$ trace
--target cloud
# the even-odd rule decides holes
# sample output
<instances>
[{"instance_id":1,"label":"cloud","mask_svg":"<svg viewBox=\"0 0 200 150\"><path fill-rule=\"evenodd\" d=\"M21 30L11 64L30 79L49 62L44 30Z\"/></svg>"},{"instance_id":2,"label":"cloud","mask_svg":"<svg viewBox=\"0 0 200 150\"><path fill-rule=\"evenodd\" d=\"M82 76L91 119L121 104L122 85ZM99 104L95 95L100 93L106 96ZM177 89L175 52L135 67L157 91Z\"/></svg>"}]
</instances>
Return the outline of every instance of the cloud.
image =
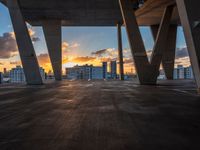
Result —
<instances>
[{"instance_id":1,"label":"cloud","mask_svg":"<svg viewBox=\"0 0 200 150\"><path fill-rule=\"evenodd\" d=\"M18 49L15 36L14 32L6 32L5 34L4 32L2 36L0 36L0 59L7 59L15 56L18 55ZM31 37L33 43L40 41L40 38L36 36L35 37L35 32L31 29L29 29L29 33Z\"/></svg>"},{"instance_id":2,"label":"cloud","mask_svg":"<svg viewBox=\"0 0 200 150\"><path fill-rule=\"evenodd\" d=\"M40 41L40 38L35 35L35 31L29 26L28 27L29 34L33 43Z\"/></svg>"},{"instance_id":3,"label":"cloud","mask_svg":"<svg viewBox=\"0 0 200 150\"><path fill-rule=\"evenodd\" d=\"M21 62L19 61L12 61L11 60L10 65L21 65Z\"/></svg>"},{"instance_id":4,"label":"cloud","mask_svg":"<svg viewBox=\"0 0 200 150\"><path fill-rule=\"evenodd\" d=\"M128 58L124 59L124 64L133 64L134 62L132 58Z\"/></svg>"},{"instance_id":5,"label":"cloud","mask_svg":"<svg viewBox=\"0 0 200 150\"><path fill-rule=\"evenodd\" d=\"M117 58L118 52L118 51L113 48L108 48L106 49L98 50L94 52L91 53L91 54L96 56L97 57L102 57L109 56L115 58Z\"/></svg>"},{"instance_id":6,"label":"cloud","mask_svg":"<svg viewBox=\"0 0 200 150\"><path fill-rule=\"evenodd\" d=\"M37 56L39 63L43 65L44 64L50 63L50 59L48 54L46 53L42 53L44 54L41 54Z\"/></svg>"},{"instance_id":7,"label":"cloud","mask_svg":"<svg viewBox=\"0 0 200 150\"><path fill-rule=\"evenodd\" d=\"M35 37L33 36L32 38L32 42L36 42L40 41L40 38L39 37Z\"/></svg>"},{"instance_id":8,"label":"cloud","mask_svg":"<svg viewBox=\"0 0 200 150\"><path fill-rule=\"evenodd\" d=\"M112 58L108 57L107 57L100 58L100 61L103 62L109 62L113 60Z\"/></svg>"},{"instance_id":9,"label":"cloud","mask_svg":"<svg viewBox=\"0 0 200 150\"><path fill-rule=\"evenodd\" d=\"M182 47L184 48L177 48L176 53L176 59L187 57L188 57L188 52L187 47Z\"/></svg>"},{"instance_id":10,"label":"cloud","mask_svg":"<svg viewBox=\"0 0 200 150\"><path fill-rule=\"evenodd\" d=\"M93 61L97 58L93 57L85 56L87 57L76 57L72 59L72 62L79 63L85 63L91 61Z\"/></svg>"},{"instance_id":11,"label":"cloud","mask_svg":"<svg viewBox=\"0 0 200 150\"><path fill-rule=\"evenodd\" d=\"M72 43L70 46L69 44L70 48L76 48L80 46L80 44L75 42L76 43Z\"/></svg>"},{"instance_id":12,"label":"cloud","mask_svg":"<svg viewBox=\"0 0 200 150\"><path fill-rule=\"evenodd\" d=\"M102 62L106 62L113 61L118 59L118 51L116 49L112 48L108 48L106 49L98 50L91 53L91 55L93 55L94 56Z\"/></svg>"},{"instance_id":13,"label":"cloud","mask_svg":"<svg viewBox=\"0 0 200 150\"><path fill-rule=\"evenodd\" d=\"M70 43L69 43L65 41L63 42L62 43L62 49L64 52L68 52L72 50L73 49L77 48L81 45L80 44L76 42Z\"/></svg>"},{"instance_id":14,"label":"cloud","mask_svg":"<svg viewBox=\"0 0 200 150\"><path fill-rule=\"evenodd\" d=\"M17 47L16 40L14 38L12 33L7 33L9 32L5 33L1 36L0 37L0 59L5 59L16 56L17 54Z\"/></svg>"},{"instance_id":15,"label":"cloud","mask_svg":"<svg viewBox=\"0 0 200 150\"><path fill-rule=\"evenodd\" d=\"M186 67L191 65L189 56L184 57L175 59L175 66L180 65L182 65Z\"/></svg>"},{"instance_id":16,"label":"cloud","mask_svg":"<svg viewBox=\"0 0 200 150\"><path fill-rule=\"evenodd\" d=\"M101 57L103 55L107 53L107 49L101 49L103 50L98 50L94 52L90 53L93 55L98 56L96 57Z\"/></svg>"},{"instance_id":17,"label":"cloud","mask_svg":"<svg viewBox=\"0 0 200 150\"><path fill-rule=\"evenodd\" d=\"M70 44L66 42L62 42L62 50L64 51L68 51L69 45Z\"/></svg>"}]
</instances>

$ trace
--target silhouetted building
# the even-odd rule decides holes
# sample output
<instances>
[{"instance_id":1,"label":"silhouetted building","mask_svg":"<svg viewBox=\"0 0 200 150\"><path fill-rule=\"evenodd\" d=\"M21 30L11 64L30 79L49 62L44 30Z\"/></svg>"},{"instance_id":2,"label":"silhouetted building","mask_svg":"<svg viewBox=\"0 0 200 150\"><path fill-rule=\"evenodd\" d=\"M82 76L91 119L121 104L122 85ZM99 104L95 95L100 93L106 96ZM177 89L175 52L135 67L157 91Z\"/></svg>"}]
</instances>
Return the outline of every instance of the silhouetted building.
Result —
<instances>
[{"instance_id":1,"label":"silhouetted building","mask_svg":"<svg viewBox=\"0 0 200 150\"><path fill-rule=\"evenodd\" d=\"M0 85L3 81L3 74L4 73L0 72Z\"/></svg>"},{"instance_id":2,"label":"silhouetted building","mask_svg":"<svg viewBox=\"0 0 200 150\"><path fill-rule=\"evenodd\" d=\"M3 70L3 77L8 78L9 77L9 73L5 67Z\"/></svg>"},{"instance_id":3,"label":"silhouetted building","mask_svg":"<svg viewBox=\"0 0 200 150\"><path fill-rule=\"evenodd\" d=\"M107 79L107 62L103 62L102 64L103 70L103 79Z\"/></svg>"},{"instance_id":4,"label":"silhouetted building","mask_svg":"<svg viewBox=\"0 0 200 150\"><path fill-rule=\"evenodd\" d=\"M101 67L96 67L92 65L89 65L79 66L78 65L70 68L66 68L66 75L68 79L88 79L86 80L91 79L103 79L103 68Z\"/></svg>"},{"instance_id":5,"label":"silhouetted building","mask_svg":"<svg viewBox=\"0 0 200 150\"><path fill-rule=\"evenodd\" d=\"M110 63L110 67L111 79L116 79L117 77L117 62L115 61L111 61Z\"/></svg>"},{"instance_id":6,"label":"silhouetted building","mask_svg":"<svg viewBox=\"0 0 200 150\"><path fill-rule=\"evenodd\" d=\"M4 67L4 72L2 73L6 74L7 73L7 69L5 68Z\"/></svg>"}]
</instances>

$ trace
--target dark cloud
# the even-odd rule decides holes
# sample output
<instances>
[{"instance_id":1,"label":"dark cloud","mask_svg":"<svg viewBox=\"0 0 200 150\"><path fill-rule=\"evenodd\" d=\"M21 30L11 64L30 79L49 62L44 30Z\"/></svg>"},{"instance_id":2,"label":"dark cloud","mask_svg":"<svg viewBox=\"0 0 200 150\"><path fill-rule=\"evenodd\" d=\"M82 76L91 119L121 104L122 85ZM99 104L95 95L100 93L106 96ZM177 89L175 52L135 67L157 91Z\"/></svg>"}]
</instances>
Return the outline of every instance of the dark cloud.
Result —
<instances>
[{"instance_id":1,"label":"dark cloud","mask_svg":"<svg viewBox=\"0 0 200 150\"><path fill-rule=\"evenodd\" d=\"M16 56L18 54L18 50L15 37L14 34L15 33L11 33L7 32L5 33L1 36L0 37L0 59L6 59ZM40 41L40 38L32 35L31 38L33 42L37 42Z\"/></svg>"},{"instance_id":2,"label":"dark cloud","mask_svg":"<svg viewBox=\"0 0 200 150\"><path fill-rule=\"evenodd\" d=\"M36 42L40 41L40 38L38 37L34 37L36 36L32 37L32 42Z\"/></svg>"},{"instance_id":3,"label":"dark cloud","mask_svg":"<svg viewBox=\"0 0 200 150\"><path fill-rule=\"evenodd\" d=\"M17 49L16 41L12 33L5 33L1 36L0 37L0 58L2 59L6 59L12 57L16 55Z\"/></svg>"},{"instance_id":4,"label":"dark cloud","mask_svg":"<svg viewBox=\"0 0 200 150\"><path fill-rule=\"evenodd\" d=\"M176 59L183 58L184 57L188 57L188 51L186 47L182 48L177 48L176 53Z\"/></svg>"},{"instance_id":5,"label":"dark cloud","mask_svg":"<svg viewBox=\"0 0 200 150\"><path fill-rule=\"evenodd\" d=\"M93 55L98 56L96 57L101 57L103 55L107 53L107 49L101 49L103 50L99 50L91 53Z\"/></svg>"}]
</instances>

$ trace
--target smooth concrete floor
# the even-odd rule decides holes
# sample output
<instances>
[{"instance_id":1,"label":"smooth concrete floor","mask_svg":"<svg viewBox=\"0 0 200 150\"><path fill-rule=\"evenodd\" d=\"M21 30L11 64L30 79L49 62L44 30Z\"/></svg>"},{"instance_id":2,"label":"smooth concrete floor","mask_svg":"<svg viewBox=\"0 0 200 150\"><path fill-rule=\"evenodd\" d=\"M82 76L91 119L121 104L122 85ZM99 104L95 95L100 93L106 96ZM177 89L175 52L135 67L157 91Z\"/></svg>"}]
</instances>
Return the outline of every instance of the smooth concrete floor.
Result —
<instances>
[{"instance_id":1,"label":"smooth concrete floor","mask_svg":"<svg viewBox=\"0 0 200 150\"><path fill-rule=\"evenodd\" d=\"M140 86L131 81L65 81L61 82L50 83L40 86L12 85L0 85L0 150L196 150L200 149L200 97L196 93L193 81L182 81L160 82L158 86Z\"/></svg>"}]
</instances>

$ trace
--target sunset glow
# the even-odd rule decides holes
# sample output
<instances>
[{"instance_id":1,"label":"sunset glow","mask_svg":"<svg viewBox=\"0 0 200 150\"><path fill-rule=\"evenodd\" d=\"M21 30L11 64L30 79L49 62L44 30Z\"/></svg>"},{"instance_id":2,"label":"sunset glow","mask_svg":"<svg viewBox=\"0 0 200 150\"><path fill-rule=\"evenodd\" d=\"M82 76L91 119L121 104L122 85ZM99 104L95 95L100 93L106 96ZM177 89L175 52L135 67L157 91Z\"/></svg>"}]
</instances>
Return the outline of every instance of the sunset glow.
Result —
<instances>
[{"instance_id":1,"label":"sunset glow","mask_svg":"<svg viewBox=\"0 0 200 150\"><path fill-rule=\"evenodd\" d=\"M62 27L62 47L63 61L62 59L63 67L63 72L66 67L73 67L74 65L78 65L91 64L95 66L100 66L103 61L109 62L112 60L118 60L117 41L117 32L116 27ZM9 70L17 65L21 65L20 57L18 51L14 34L7 8L0 4L0 27L1 25L0 34L0 72L5 68ZM43 31L41 27L33 27L27 24L29 31L36 53L38 60L40 66L44 68L47 73L52 69L44 37ZM175 66L181 64L189 67L190 63L184 38L182 28L178 28L177 45L176 62ZM130 50L125 29L126 28L122 28L123 41L123 45L125 73L135 73L135 68L133 64L132 56ZM154 44L152 36L149 27L141 27L141 32L147 51L149 57Z\"/></svg>"}]
</instances>

